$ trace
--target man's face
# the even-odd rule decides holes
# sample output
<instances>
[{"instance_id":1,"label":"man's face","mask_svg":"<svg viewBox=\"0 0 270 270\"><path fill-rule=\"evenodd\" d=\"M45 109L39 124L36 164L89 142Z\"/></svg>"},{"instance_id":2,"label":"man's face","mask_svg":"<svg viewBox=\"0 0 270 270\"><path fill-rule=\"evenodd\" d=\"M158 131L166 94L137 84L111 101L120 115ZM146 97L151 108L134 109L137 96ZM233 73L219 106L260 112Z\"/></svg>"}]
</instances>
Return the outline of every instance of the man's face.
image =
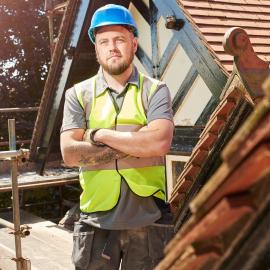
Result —
<instances>
[{"instance_id":1,"label":"man's face","mask_svg":"<svg viewBox=\"0 0 270 270\"><path fill-rule=\"evenodd\" d=\"M137 49L137 40L132 33L125 28L116 24L111 26L105 26L98 30L95 37L95 46L97 59L99 63L105 71L111 75L119 75L126 71L132 63L135 53Z\"/></svg>"}]
</instances>

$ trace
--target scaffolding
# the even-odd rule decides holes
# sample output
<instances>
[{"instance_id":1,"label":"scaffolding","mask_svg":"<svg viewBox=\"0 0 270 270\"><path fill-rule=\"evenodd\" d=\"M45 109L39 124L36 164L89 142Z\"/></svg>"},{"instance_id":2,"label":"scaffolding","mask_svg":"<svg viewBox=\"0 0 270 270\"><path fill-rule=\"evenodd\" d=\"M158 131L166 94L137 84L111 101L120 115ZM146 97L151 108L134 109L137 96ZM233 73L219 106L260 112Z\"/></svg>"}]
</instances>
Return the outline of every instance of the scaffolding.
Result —
<instances>
[{"instance_id":1,"label":"scaffolding","mask_svg":"<svg viewBox=\"0 0 270 270\"><path fill-rule=\"evenodd\" d=\"M0 160L9 160L11 165L10 168L12 187L12 197L13 219L13 224L2 219L0 219L0 224L13 230L13 232L15 239L15 258L12 258L16 263L17 270L31 270L31 263L29 259L23 257L22 255L21 238L30 235L30 227L26 225L20 225L20 215L19 202L18 181L17 177L18 173L18 162L19 160L23 161L26 160L29 154L29 150L25 149L16 150L15 120L16 119L8 119L9 146L9 151L0 151Z\"/></svg>"}]
</instances>

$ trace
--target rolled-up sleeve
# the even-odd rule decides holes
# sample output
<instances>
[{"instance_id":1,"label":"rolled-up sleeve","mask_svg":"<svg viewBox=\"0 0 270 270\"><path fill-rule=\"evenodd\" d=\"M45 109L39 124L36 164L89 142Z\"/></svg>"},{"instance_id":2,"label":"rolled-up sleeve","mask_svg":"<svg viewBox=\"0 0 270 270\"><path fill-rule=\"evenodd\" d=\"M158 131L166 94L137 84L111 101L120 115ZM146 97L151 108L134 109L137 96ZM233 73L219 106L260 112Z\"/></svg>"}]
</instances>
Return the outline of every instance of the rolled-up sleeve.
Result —
<instances>
[{"instance_id":1,"label":"rolled-up sleeve","mask_svg":"<svg viewBox=\"0 0 270 270\"><path fill-rule=\"evenodd\" d=\"M148 123L154 120L159 119L167 119L173 121L172 103L171 98L170 92L168 88L165 83L161 83L158 87L156 91L154 92L150 98L149 103L147 114Z\"/></svg>"},{"instance_id":2,"label":"rolled-up sleeve","mask_svg":"<svg viewBox=\"0 0 270 270\"><path fill-rule=\"evenodd\" d=\"M78 100L75 91L74 87L73 87L69 89L68 89L65 94L65 99L63 115L63 119L62 123L61 132L71 129L78 129L76 128L86 129L86 124L85 113Z\"/></svg>"}]
</instances>

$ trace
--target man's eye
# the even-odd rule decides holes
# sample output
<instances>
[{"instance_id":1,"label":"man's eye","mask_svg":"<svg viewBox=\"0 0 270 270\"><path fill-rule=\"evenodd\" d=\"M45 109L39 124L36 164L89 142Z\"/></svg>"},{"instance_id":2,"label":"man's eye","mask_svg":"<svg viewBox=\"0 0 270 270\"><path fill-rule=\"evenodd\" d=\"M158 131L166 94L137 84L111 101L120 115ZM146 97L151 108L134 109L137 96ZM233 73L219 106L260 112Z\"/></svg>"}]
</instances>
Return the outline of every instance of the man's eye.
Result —
<instances>
[{"instance_id":1,"label":"man's eye","mask_svg":"<svg viewBox=\"0 0 270 270\"><path fill-rule=\"evenodd\" d=\"M116 40L116 42L121 43L125 42L125 40L121 38L120 38Z\"/></svg>"},{"instance_id":2,"label":"man's eye","mask_svg":"<svg viewBox=\"0 0 270 270\"><path fill-rule=\"evenodd\" d=\"M107 41L103 40L104 41L100 41L99 44L102 45L106 45L107 43Z\"/></svg>"}]
</instances>

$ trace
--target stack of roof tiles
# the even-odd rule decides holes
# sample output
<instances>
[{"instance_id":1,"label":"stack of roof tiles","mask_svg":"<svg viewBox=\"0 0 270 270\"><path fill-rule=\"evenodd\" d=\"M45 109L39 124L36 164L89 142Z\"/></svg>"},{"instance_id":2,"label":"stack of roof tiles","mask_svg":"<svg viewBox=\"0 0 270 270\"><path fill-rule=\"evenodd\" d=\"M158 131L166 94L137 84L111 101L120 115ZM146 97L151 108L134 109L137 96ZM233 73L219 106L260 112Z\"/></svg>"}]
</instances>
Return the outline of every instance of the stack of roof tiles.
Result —
<instances>
[{"instance_id":1,"label":"stack of roof tiles","mask_svg":"<svg viewBox=\"0 0 270 270\"><path fill-rule=\"evenodd\" d=\"M233 58L225 53L222 44L222 38L227 30L232 27L241 27L245 29L249 35L255 51L261 58L267 61L270 61L270 1L264 0L178 0L179 4L192 22L201 34L200 37L208 43L226 69L230 72L233 68Z\"/></svg>"},{"instance_id":2,"label":"stack of roof tiles","mask_svg":"<svg viewBox=\"0 0 270 270\"><path fill-rule=\"evenodd\" d=\"M233 113L239 106L243 99L243 95L235 85L232 85L231 90L220 103L212 114L203 132L201 133L199 141L193 150L190 158L177 180L173 191L171 197L170 202L175 213L182 211L182 204L186 199L190 188L195 181L202 172L202 169L205 169L204 166L211 154L215 151L218 140L222 134L227 132L227 128L231 123L230 119L233 115Z\"/></svg>"},{"instance_id":3,"label":"stack of roof tiles","mask_svg":"<svg viewBox=\"0 0 270 270\"><path fill-rule=\"evenodd\" d=\"M245 49L235 59L240 72L234 71L224 89L226 93L218 106L211 116L190 158L178 179L171 197L171 203L175 213L177 228L182 227L166 248L164 260L157 266L156 270L176 269L181 270L213 270L239 270L257 270L269 269L270 263L269 253L270 247L270 233L268 228L270 220L270 99L270 71L266 62L263 66L265 72L261 72L261 63L248 44ZM254 84L248 81L243 84L241 72L245 66L244 73L252 67L254 72L262 75L257 80L256 88L265 78L265 74L269 74L268 83L264 83L266 95L258 104L251 114L251 108L259 101L253 88ZM228 39L227 46L237 46L229 43L238 35L237 31L232 31ZM223 149L220 162L218 160L221 149ZM190 212L187 222L187 205Z\"/></svg>"},{"instance_id":4,"label":"stack of roof tiles","mask_svg":"<svg viewBox=\"0 0 270 270\"><path fill-rule=\"evenodd\" d=\"M167 247L165 258L155 270L176 269L180 270L197 269L228 269L254 269L269 269L270 262L268 256L270 244L270 233L268 229L270 217L269 213L270 205L270 125L270 77L269 80L267 97L262 101L226 147L222 154L224 162L190 205L193 215Z\"/></svg>"}]
</instances>

